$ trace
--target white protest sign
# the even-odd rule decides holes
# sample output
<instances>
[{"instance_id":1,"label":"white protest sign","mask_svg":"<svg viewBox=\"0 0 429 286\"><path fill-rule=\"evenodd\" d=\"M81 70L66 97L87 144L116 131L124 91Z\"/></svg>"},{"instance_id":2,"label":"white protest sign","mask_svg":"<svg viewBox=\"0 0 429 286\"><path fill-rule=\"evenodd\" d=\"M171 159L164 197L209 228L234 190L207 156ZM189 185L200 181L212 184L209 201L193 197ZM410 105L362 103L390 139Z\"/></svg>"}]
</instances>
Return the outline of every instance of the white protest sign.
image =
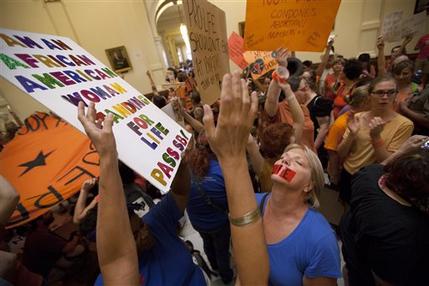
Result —
<instances>
[{"instance_id":1,"label":"white protest sign","mask_svg":"<svg viewBox=\"0 0 429 286\"><path fill-rule=\"evenodd\" d=\"M382 33L383 37L386 42L392 42L399 41L401 38L401 28L402 16L403 12L401 11L397 11L388 14L384 17L382 27Z\"/></svg>"},{"instance_id":2,"label":"white protest sign","mask_svg":"<svg viewBox=\"0 0 429 286\"><path fill-rule=\"evenodd\" d=\"M419 13L411 16L403 20L401 26L401 36L403 37L414 34L420 31L424 31L425 24L426 18L426 11Z\"/></svg>"},{"instance_id":3,"label":"white protest sign","mask_svg":"<svg viewBox=\"0 0 429 286\"><path fill-rule=\"evenodd\" d=\"M119 157L124 163L143 176L163 193L168 191L179 166L181 158L180 154L185 150L191 136L188 132L162 112L144 96L98 60L70 39L53 35L40 34L4 29L0 29L0 75L83 132L83 128L77 118L77 106L79 101L83 101L87 105L94 102L98 111L97 118L102 119L110 112L114 117L114 131Z\"/></svg>"},{"instance_id":4,"label":"white protest sign","mask_svg":"<svg viewBox=\"0 0 429 286\"><path fill-rule=\"evenodd\" d=\"M162 111L176 122L181 126L184 127L185 125L184 119L183 116L180 115L179 112L174 109L173 104L172 102L168 103L168 104L161 108ZM180 106L179 108L181 108Z\"/></svg>"}]
</instances>

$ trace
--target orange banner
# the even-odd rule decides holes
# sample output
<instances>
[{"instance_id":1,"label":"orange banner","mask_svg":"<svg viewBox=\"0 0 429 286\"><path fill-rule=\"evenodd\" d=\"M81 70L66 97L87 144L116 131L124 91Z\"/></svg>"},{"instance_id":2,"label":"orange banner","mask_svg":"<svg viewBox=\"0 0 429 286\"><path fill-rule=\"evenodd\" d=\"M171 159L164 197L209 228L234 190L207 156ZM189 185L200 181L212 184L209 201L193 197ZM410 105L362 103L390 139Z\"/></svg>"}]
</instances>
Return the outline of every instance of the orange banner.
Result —
<instances>
[{"instance_id":1,"label":"orange banner","mask_svg":"<svg viewBox=\"0 0 429 286\"><path fill-rule=\"evenodd\" d=\"M57 116L44 113L36 113L25 120L25 124L18 132L16 136L0 153L0 172L14 187L20 195L20 201L6 228L15 227L28 222L47 212L51 207L78 192L84 180L99 176L99 157L94 147L86 136Z\"/></svg>"},{"instance_id":2,"label":"orange banner","mask_svg":"<svg viewBox=\"0 0 429 286\"><path fill-rule=\"evenodd\" d=\"M245 50L271 51L281 47L285 47L292 51L322 51L326 45L329 34L332 29L340 2L340 0L314 0L310 1L298 0L248 0L246 9Z\"/></svg>"}]
</instances>

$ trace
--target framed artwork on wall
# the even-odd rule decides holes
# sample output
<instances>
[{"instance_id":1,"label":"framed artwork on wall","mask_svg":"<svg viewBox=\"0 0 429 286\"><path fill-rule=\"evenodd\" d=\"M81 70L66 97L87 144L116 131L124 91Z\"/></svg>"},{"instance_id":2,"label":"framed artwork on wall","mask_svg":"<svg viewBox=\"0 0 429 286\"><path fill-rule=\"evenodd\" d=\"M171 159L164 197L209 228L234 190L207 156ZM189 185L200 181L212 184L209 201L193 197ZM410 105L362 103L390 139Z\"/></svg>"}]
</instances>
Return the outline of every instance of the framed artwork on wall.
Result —
<instances>
[{"instance_id":1,"label":"framed artwork on wall","mask_svg":"<svg viewBox=\"0 0 429 286\"><path fill-rule=\"evenodd\" d=\"M105 50L107 57L112 68L116 73L123 73L127 72L132 69L132 66L126 50L125 46L121 46L117 47L108 49Z\"/></svg>"}]
</instances>

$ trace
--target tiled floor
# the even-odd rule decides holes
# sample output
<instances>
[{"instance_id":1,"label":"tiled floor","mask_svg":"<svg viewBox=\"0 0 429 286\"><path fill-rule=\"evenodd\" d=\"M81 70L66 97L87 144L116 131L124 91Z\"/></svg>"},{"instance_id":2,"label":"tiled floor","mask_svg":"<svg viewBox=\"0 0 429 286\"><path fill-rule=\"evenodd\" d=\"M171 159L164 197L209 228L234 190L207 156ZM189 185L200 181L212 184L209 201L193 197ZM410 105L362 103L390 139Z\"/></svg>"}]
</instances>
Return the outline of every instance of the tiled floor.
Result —
<instances>
[{"instance_id":1,"label":"tiled floor","mask_svg":"<svg viewBox=\"0 0 429 286\"><path fill-rule=\"evenodd\" d=\"M341 216L343 212L343 207L337 200L338 193L328 189L325 189L319 196L321 206L320 210L322 214L324 214L328 221L334 224L338 224ZM208 261L203 249L203 243L201 238L199 234L192 227L188 220L186 214L186 222L182 230L181 235L185 240L190 240L193 244L195 249L199 250L202 254L204 258ZM209 285L214 286L226 286L222 282L220 278L211 280ZM344 282L342 278L338 280L338 286L344 286ZM341 254L341 266L345 265ZM339 242L339 246L341 250L341 242ZM233 285L232 283L227 285Z\"/></svg>"}]
</instances>

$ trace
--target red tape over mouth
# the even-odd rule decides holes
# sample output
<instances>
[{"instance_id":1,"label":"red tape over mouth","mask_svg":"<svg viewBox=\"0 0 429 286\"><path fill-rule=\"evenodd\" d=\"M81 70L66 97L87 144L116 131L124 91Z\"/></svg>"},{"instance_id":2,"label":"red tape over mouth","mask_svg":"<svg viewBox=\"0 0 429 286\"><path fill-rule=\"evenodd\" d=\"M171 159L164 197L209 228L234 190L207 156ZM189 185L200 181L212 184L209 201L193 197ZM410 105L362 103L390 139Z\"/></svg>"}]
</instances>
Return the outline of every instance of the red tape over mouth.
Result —
<instances>
[{"instance_id":1,"label":"red tape over mouth","mask_svg":"<svg viewBox=\"0 0 429 286\"><path fill-rule=\"evenodd\" d=\"M272 174L274 174L279 176L285 179L287 182L291 182L291 181L296 174L296 172L286 167L282 169L283 166L279 164L275 164L274 166L273 164Z\"/></svg>"}]
</instances>

